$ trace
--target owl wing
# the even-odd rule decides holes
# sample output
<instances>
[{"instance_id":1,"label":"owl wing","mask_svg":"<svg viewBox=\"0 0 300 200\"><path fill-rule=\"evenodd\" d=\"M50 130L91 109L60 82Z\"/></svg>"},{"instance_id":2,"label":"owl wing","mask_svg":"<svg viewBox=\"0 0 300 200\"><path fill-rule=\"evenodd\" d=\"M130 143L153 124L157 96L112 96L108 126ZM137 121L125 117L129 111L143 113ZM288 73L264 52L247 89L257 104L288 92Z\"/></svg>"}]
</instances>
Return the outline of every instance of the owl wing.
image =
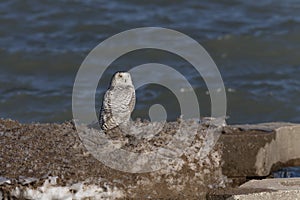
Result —
<instances>
[{"instance_id":1,"label":"owl wing","mask_svg":"<svg viewBox=\"0 0 300 200\"><path fill-rule=\"evenodd\" d=\"M131 113L134 109L136 101L135 89L133 87L133 89L130 102L129 103L129 107Z\"/></svg>"},{"instance_id":2,"label":"owl wing","mask_svg":"<svg viewBox=\"0 0 300 200\"><path fill-rule=\"evenodd\" d=\"M111 129L118 126L120 124L129 120L131 112L133 111L135 104L135 91L133 87L131 86L128 86L124 87L114 87L114 88L107 91L104 97L101 113L100 119L100 123L101 127L105 130Z\"/></svg>"},{"instance_id":3,"label":"owl wing","mask_svg":"<svg viewBox=\"0 0 300 200\"><path fill-rule=\"evenodd\" d=\"M108 90L105 94L103 98L102 106L101 107L99 120L100 126L103 130L105 130L109 129L109 125L108 127L107 122L112 120L111 103L111 90Z\"/></svg>"}]
</instances>

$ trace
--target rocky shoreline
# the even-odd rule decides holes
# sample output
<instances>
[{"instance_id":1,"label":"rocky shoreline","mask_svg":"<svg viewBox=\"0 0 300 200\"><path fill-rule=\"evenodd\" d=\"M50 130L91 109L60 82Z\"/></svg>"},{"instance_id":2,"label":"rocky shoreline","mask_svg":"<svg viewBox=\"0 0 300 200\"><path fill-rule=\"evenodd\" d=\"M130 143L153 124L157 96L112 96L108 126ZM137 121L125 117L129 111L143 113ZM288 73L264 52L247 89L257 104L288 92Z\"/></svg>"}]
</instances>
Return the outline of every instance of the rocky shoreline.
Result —
<instances>
[{"instance_id":1,"label":"rocky shoreline","mask_svg":"<svg viewBox=\"0 0 300 200\"><path fill-rule=\"evenodd\" d=\"M217 143L205 158L195 156L206 141L204 125L196 134L196 139L179 158L170 162L167 168L145 173L130 173L112 169L104 165L87 150L77 132L73 122L67 122L60 124L21 124L16 121L0 119L0 199L6 199L10 197L28 199L82 199L86 198L97 199L142 199L221 199L232 198L239 194L248 194L275 191L266 187L257 188L237 187L250 179L258 178L262 179L268 177L271 171L287 165L292 166L299 166L300 156L300 125L287 123L274 123L251 125L226 126L219 130L221 135ZM168 135L173 130L165 129L164 134ZM161 135L156 138L166 138Z\"/></svg>"}]
</instances>

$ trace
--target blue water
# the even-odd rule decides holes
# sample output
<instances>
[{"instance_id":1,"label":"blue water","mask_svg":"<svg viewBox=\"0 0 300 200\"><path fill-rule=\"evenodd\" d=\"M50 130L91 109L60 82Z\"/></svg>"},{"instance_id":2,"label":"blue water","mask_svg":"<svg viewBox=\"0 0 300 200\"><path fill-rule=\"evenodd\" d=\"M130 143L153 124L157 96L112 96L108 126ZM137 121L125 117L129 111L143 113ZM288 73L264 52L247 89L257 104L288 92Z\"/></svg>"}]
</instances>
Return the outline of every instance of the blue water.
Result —
<instances>
[{"instance_id":1,"label":"blue water","mask_svg":"<svg viewBox=\"0 0 300 200\"><path fill-rule=\"evenodd\" d=\"M164 0L147 2L134 0L112 1L88 1L66 0L62 1L13 0L0 2L0 95L0 117L17 119L22 122L61 122L72 118L71 105L72 89L77 70L89 51L102 41L115 34L133 28L149 26L158 26L177 30L195 39L206 48L216 63L221 73L227 90L229 123L252 123L272 121L281 121L300 122L300 60L299 56L300 48L300 2L292 0L285 1L265 0L259 2L239 1L200 1ZM145 63L152 60L164 62L172 66L184 69L187 78L193 85L200 100L201 115L210 115L210 101L205 84L202 79L189 72L189 67L175 56L165 55L155 52L145 54L138 52L118 62L124 66L131 66L138 61ZM136 107L135 116L147 117L149 105L158 99L163 105L169 102L170 96L164 95L163 89L149 87L137 91L138 102ZM97 110L100 106L101 99L110 79L110 75L117 70L119 66L112 66L97 93ZM167 112L172 120L179 116L175 109Z\"/></svg>"}]
</instances>

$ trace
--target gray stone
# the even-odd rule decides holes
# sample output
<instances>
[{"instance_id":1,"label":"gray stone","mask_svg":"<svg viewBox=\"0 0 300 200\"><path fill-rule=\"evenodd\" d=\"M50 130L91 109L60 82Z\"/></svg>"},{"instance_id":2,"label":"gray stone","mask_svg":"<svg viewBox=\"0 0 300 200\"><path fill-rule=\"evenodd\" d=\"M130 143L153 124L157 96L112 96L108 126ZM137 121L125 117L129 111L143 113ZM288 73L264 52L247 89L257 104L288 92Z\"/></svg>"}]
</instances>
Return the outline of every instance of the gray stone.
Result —
<instances>
[{"instance_id":1,"label":"gray stone","mask_svg":"<svg viewBox=\"0 0 300 200\"><path fill-rule=\"evenodd\" d=\"M226 199L231 200L274 200L278 199L291 200L300 199L300 178L288 178L290 179L284 178L286 179L274 179L254 180L250 181L239 187L242 189L254 189L271 190L273 191L255 192L248 194L244 194L234 195L231 197Z\"/></svg>"},{"instance_id":2,"label":"gray stone","mask_svg":"<svg viewBox=\"0 0 300 200\"><path fill-rule=\"evenodd\" d=\"M224 161L223 170L224 174L230 177L245 177L268 176L270 173L272 168L284 166L284 164L288 162L292 165L300 160L300 125L288 123L263 123L265 124L230 126L224 129L224 132L220 138L219 142L223 145L222 157Z\"/></svg>"},{"instance_id":3,"label":"gray stone","mask_svg":"<svg viewBox=\"0 0 300 200\"><path fill-rule=\"evenodd\" d=\"M22 197L30 192L40 195L41 188L47 189L45 195L56 195L60 192L50 192L54 189L56 191L62 189L67 191L66 195L73 196L78 194L81 190L81 183L85 183L82 190L86 187L92 187L100 191L100 196L112 197L108 195L119 197L143 199L147 198L162 199L215 199L299 199L298 182L265 183L265 186L255 182L255 187L249 186L250 182L240 187L234 188L230 181L237 179L245 181L251 178L264 178L277 167L281 167L287 164L291 166L299 166L300 156L300 125L287 123L271 123L251 125L241 125L221 127L213 130L210 125L198 127L194 140L185 150L179 158L167 160L167 167L159 170L147 173L128 173L112 169L104 165L94 157L84 147L76 131L73 123L69 122L62 124L23 124L13 121L0 119L0 132L6 132L0 138L0 154L1 158L0 167L1 174L0 181L0 197ZM152 146L170 147L168 141L175 136L174 130L183 122L169 122L163 131L150 140L141 137L141 141L131 143L123 148L135 152L152 150ZM222 133L215 146L213 134L215 130ZM181 143L174 145L170 149L180 147ZM49 176L58 178L52 181L48 180ZM61 197L55 199L66 199L65 196ZM200 153L206 149L204 156ZM92 141L98 141L93 136ZM208 145L210 140L212 145Z\"/></svg>"}]
</instances>

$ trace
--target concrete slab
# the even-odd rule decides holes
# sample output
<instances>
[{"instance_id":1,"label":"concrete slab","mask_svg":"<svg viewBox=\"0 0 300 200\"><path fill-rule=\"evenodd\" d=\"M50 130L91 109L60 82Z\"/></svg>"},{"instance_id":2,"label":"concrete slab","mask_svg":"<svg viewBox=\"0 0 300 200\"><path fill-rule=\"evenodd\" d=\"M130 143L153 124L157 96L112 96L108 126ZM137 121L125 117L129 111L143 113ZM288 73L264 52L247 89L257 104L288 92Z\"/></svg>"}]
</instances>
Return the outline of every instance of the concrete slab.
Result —
<instances>
[{"instance_id":1,"label":"concrete slab","mask_svg":"<svg viewBox=\"0 0 300 200\"><path fill-rule=\"evenodd\" d=\"M299 165L300 157L300 124L282 123L263 123L265 124L245 125L231 126L224 128L224 132L221 136L219 141L223 146L222 158L224 159L223 172L226 176L233 177L247 177L268 176L273 168L277 167L278 168L285 166L289 162L289 166L293 166L293 163Z\"/></svg>"},{"instance_id":2,"label":"concrete slab","mask_svg":"<svg viewBox=\"0 0 300 200\"><path fill-rule=\"evenodd\" d=\"M254 180L249 181L246 183L240 186L240 188L259 188L263 189L280 190L300 190L300 178L275 178L273 179Z\"/></svg>"},{"instance_id":3,"label":"concrete slab","mask_svg":"<svg viewBox=\"0 0 300 200\"><path fill-rule=\"evenodd\" d=\"M299 200L300 198L300 191L298 190L293 190L291 191L285 191L267 192L257 193L241 195L235 195L231 197L227 198L227 200Z\"/></svg>"},{"instance_id":4,"label":"concrete slab","mask_svg":"<svg viewBox=\"0 0 300 200\"><path fill-rule=\"evenodd\" d=\"M256 180L252 180L244 184L237 188L228 189L223 191L218 191L214 193L207 195L207 199L212 200L225 200L223 199L230 200L295 200L300 199L300 178L293 178L285 179L270 179Z\"/></svg>"},{"instance_id":5,"label":"concrete slab","mask_svg":"<svg viewBox=\"0 0 300 200\"><path fill-rule=\"evenodd\" d=\"M254 189L269 190L271 191L261 192L257 192L249 194L245 194L235 195L229 198L226 199L229 200L278 200L276 199L285 200L293 200L300 199L300 178L289 178L287 179L274 179L254 180L250 181L240 186L240 189Z\"/></svg>"}]
</instances>

